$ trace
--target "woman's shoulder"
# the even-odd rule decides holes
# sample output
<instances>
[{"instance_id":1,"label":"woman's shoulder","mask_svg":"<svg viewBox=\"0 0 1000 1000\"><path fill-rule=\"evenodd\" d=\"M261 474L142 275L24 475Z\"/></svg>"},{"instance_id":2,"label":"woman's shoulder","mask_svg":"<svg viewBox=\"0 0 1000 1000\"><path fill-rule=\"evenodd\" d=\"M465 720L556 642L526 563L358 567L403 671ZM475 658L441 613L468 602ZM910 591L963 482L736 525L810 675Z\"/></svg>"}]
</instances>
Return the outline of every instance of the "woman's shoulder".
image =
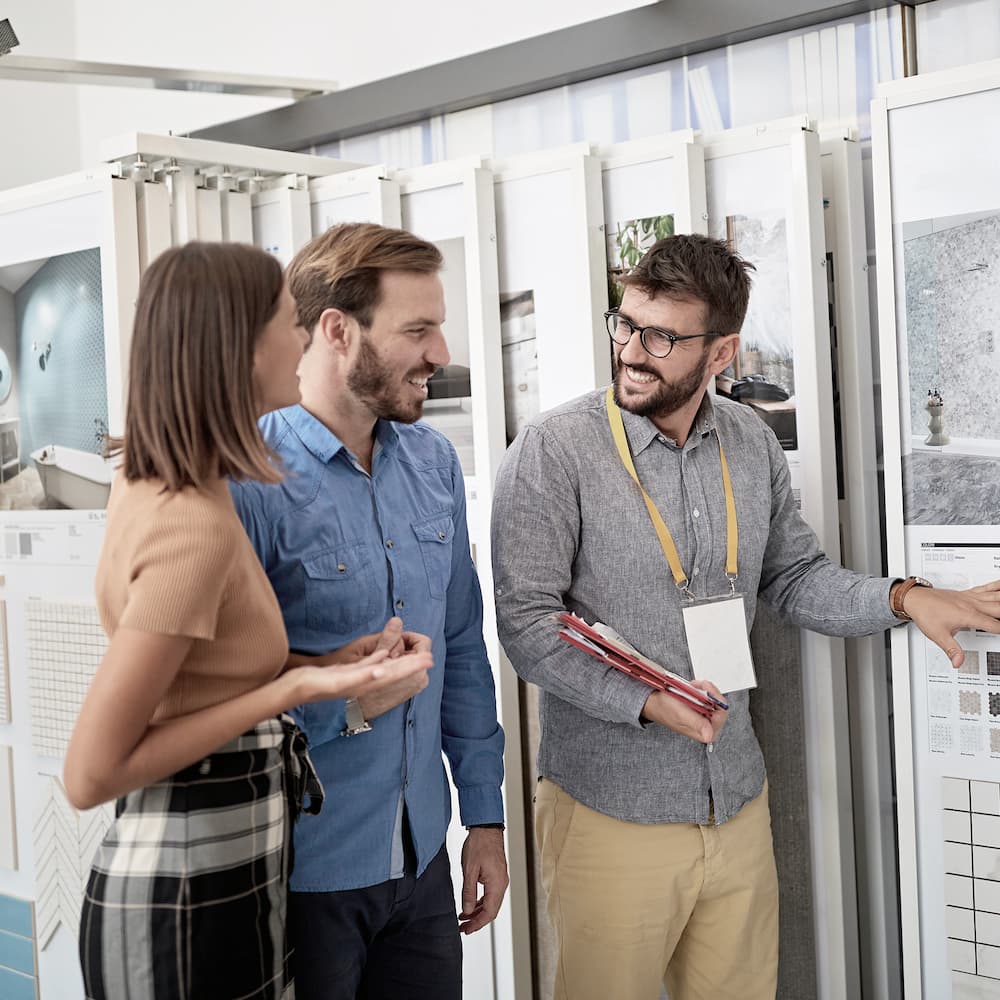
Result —
<instances>
[{"instance_id":1,"label":"woman's shoulder","mask_svg":"<svg viewBox=\"0 0 1000 1000\"><path fill-rule=\"evenodd\" d=\"M118 526L134 532L140 545L154 538L186 540L186 547L202 544L217 550L230 548L236 544L242 529L235 512L228 488L223 479L205 488L186 487L176 491L167 490L161 480L145 479L127 482L123 480L117 483L108 514L110 531Z\"/></svg>"}]
</instances>

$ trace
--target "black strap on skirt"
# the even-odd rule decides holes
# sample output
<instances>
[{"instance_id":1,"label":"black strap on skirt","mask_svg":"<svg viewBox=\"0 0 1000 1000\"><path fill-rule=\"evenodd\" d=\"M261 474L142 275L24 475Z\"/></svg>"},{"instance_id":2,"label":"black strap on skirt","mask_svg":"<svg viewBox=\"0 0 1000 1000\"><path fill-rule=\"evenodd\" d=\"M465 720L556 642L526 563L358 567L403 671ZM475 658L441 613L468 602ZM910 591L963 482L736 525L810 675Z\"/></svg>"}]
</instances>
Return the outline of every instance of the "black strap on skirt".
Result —
<instances>
[{"instance_id":1,"label":"black strap on skirt","mask_svg":"<svg viewBox=\"0 0 1000 1000\"><path fill-rule=\"evenodd\" d=\"M290 820L294 823L303 811L311 815L320 813L324 799L324 791L313 764L308 754L308 743L306 735L288 715L282 715L280 719L284 733L282 745L282 753L285 775L285 788Z\"/></svg>"}]
</instances>

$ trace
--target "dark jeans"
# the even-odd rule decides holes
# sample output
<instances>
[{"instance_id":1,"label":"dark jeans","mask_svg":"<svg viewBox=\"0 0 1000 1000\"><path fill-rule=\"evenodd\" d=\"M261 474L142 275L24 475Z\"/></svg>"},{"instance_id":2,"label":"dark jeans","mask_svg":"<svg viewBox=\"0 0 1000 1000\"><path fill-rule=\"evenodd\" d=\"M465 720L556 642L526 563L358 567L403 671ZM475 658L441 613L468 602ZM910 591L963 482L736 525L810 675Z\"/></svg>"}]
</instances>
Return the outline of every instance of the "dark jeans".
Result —
<instances>
[{"instance_id":1,"label":"dark jeans","mask_svg":"<svg viewBox=\"0 0 1000 1000\"><path fill-rule=\"evenodd\" d=\"M447 853L444 846L418 879L411 874L366 888L334 892L293 892L289 894L289 927L296 1000L462 1000L462 951Z\"/></svg>"}]
</instances>

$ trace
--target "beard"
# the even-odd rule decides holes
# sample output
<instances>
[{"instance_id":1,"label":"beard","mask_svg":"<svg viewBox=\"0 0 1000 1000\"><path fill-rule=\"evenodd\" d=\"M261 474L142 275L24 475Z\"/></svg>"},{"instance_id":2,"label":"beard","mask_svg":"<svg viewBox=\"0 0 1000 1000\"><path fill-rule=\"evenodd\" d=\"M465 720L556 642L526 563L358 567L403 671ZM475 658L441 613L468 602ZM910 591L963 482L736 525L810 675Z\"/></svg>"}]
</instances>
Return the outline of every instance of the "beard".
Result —
<instances>
[{"instance_id":1,"label":"beard","mask_svg":"<svg viewBox=\"0 0 1000 1000\"><path fill-rule=\"evenodd\" d=\"M686 404L701 390L708 368L708 349L703 352L697 367L685 377L673 382L665 381L654 371L644 366L630 366L633 370L657 376L660 380L654 391L640 398L629 399L622 387L623 371L624 364L617 360L614 381L614 400L619 407L637 415L651 418L668 416Z\"/></svg>"},{"instance_id":2,"label":"beard","mask_svg":"<svg viewBox=\"0 0 1000 1000\"><path fill-rule=\"evenodd\" d=\"M384 362L366 335L362 334L357 360L347 375L346 382L347 388L379 418L402 423L414 423L422 417L424 400L420 398L408 398L406 384L408 378L423 379L433 374L436 369L423 367L411 371L402 378L402 385L396 381L401 377L392 367Z\"/></svg>"}]
</instances>

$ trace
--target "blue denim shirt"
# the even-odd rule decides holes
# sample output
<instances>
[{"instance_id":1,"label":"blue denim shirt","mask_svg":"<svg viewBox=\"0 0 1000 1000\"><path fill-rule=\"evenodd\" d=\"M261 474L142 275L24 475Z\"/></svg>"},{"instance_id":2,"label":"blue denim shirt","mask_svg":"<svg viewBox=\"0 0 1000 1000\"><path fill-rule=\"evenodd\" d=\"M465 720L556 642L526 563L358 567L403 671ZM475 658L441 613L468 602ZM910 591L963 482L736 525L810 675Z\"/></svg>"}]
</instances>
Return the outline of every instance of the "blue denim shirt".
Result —
<instances>
[{"instance_id":1,"label":"blue denim shirt","mask_svg":"<svg viewBox=\"0 0 1000 1000\"><path fill-rule=\"evenodd\" d=\"M303 705L292 713L309 738L311 756L326 790L326 802L319 816L302 816L295 829L295 864L290 884L293 891L334 891L373 885L399 875L399 808L405 803L420 874L444 843L452 806L441 750L447 755L464 825L502 822L503 732L497 721L494 685L482 635L482 597L470 553L463 477L454 449L444 436L426 425L378 422L371 477L334 434L299 405L267 415L261 422L262 434L285 462L285 481L275 485L247 482L231 484L235 505L281 605L291 649L307 655L323 654L361 635L379 631L392 614L400 615L406 628L432 637L434 662L425 691L373 721L372 732L346 738L343 699Z\"/></svg>"}]
</instances>

